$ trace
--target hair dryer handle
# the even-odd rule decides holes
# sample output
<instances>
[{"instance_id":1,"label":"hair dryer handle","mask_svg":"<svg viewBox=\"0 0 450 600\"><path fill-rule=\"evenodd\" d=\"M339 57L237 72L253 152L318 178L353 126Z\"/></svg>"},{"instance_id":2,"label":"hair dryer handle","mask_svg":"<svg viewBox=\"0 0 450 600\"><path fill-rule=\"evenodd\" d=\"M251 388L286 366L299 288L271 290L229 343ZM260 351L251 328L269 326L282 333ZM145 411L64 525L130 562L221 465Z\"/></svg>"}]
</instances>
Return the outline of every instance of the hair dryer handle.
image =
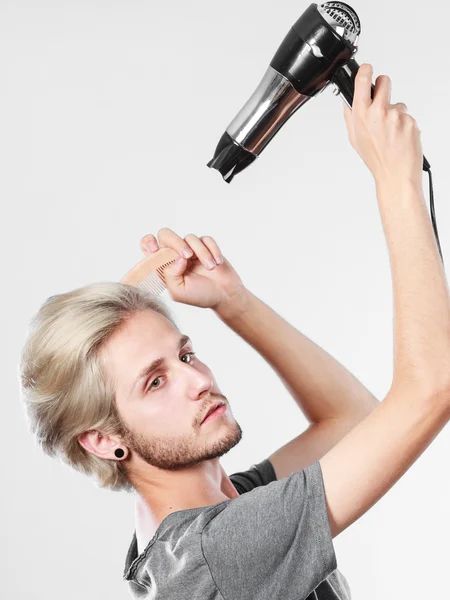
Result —
<instances>
[{"instance_id":1,"label":"hair dryer handle","mask_svg":"<svg viewBox=\"0 0 450 600\"><path fill-rule=\"evenodd\" d=\"M353 58L348 63L339 69L334 76L331 81L333 83L337 86L344 100L350 108L352 108L355 85L354 81L360 66ZM430 171L430 165L424 155L423 157L423 171ZM371 83L371 98L373 99L374 95L375 85Z\"/></svg>"}]
</instances>

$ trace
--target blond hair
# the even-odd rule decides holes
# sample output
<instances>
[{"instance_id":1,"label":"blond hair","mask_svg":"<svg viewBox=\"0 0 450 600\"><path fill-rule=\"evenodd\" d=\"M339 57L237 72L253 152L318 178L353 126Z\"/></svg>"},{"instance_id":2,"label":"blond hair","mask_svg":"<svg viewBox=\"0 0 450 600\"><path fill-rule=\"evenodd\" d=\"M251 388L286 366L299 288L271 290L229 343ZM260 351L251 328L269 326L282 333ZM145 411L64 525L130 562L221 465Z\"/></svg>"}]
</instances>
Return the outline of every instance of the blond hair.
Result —
<instances>
[{"instance_id":1,"label":"blond hair","mask_svg":"<svg viewBox=\"0 0 450 600\"><path fill-rule=\"evenodd\" d=\"M85 450L76 438L85 431L98 430L107 435L122 435L126 429L118 413L113 386L106 376L100 350L113 333L135 312L145 310L152 310L166 317L174 327L178 328L168 308L160 298L153 297L131 285L107 282L93 284L48 298L31 321L30 331L22 352L20 364L20 376L21 390L31 431L46 454L60 458L75 469L97 479L98 487L131 492L133 488L120 461L102 459Z\"/></svg>"}]
</instances>

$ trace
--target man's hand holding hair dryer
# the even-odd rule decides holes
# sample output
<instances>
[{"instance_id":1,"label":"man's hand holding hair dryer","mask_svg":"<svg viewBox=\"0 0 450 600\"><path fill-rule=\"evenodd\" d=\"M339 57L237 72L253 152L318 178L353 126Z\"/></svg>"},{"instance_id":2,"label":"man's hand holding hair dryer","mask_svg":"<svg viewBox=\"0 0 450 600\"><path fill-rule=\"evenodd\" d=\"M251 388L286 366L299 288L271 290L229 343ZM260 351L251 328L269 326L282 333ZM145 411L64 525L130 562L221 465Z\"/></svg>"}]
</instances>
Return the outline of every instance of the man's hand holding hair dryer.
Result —
<instances>
[{"instance_id":1,"label":"man's hand holding hair dryer","mask_svg":"<svg viewBox=\"0 0 450 600\"><path fill-rule=\"evenodd\" d=\"M344 114L350 142L374 176L379 207L388 246L393 285L394 313L394 366L392 384L384 400L320 459L323 474L332 534L336 536L369 510L407 471L450 420L450 294L422 189L422 151L419 128L404 103L390 104L391 80L385 75L377 77L373 101L371 97L372 66L364 63L357 73L352 111L344 103ZM182 249L192 249L193 260L183 260L168 267L165 272L168 292L175 301L213 309L221 319L257 349L264 351L263 329L269 323L281 325L281 318L249 291L226 259L209 270L205 261L222 252L211 236L200 238L191 234L183 239L165 227L160 233L160 245L170 246L182 256ZM141 239L141 248L147 253L158 246L155 236L150 234Z\"/></svg>"}]
</instances>

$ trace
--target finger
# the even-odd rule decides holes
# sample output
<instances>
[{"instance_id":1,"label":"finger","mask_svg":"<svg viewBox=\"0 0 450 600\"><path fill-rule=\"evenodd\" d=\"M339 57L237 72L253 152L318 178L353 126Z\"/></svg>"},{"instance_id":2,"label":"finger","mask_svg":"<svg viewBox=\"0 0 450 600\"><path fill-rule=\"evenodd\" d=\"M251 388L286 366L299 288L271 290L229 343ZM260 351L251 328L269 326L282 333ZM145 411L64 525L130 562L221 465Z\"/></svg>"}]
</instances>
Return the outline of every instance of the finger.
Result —
<instances>
[{"instance_id":1,"label":"finger","mask_svg":"<svg viewBox=\"0 0 450 600\"><path fill-rule=\"evenodd\" d=\"M153 234L147 234L141 238L140 244L140 248L142 252L146 255L159 250L159 246L157 240Z\"/></svg>"},{"instance_id":2,"label":"finger","mask_svg":"<svg viewBox=\"0 0 450 600\"><path fill-rule=\"evenodd\" d=\"M349 107L345 102L343 102L344 108L344 117L349 135L350 139L354 138L353 137L354 132L353 127L353 120L352 111Z\"/></svg>"},{"instance_id":3,"label":"finger","mask_svg":"<svg viewBox=\"0 0 450 600\"><path fill-rule=\"evenodd\" d=\"M170 291L174 291L178 287L184 285L184 275L186 268L188 264L188 260L182 257L178 257L174 263L170 264L164 268L164 276L166 283L167 287Z\"/></svg>"},{"instance_id":4,"label":"finger","mask_svg":"<svg viewBox=\"0 0 450 600\"><path fill-rule=\"evenodd\" d=\"M222 254L218 245L215 241L211 236L203 236L199 239L204 243L204 245L208 248L217 264L222 264L223 260Z\"/></svg>"},{"instance_id":5,"label":"finger","mask_svg":"<svg viewBox=\"0 0 450 600\"><path fill-rule=\"evenodd\" d=\"M395 108L400 111L406 114L408 109L406 104L401 102L399 102L395 104L390 105L393 110Z\"/></svg>"},{"instance_id":6,"label":"finger","mask_svg":"<svg viewBox=\"0 0 450 600\"><path fill-rule=\"evenodd\" d=\"M390 104L391 96L391 82L390 78L386 75L381 75L376 78L375 87L372 105L380 107L388 108Z\"/></svg>"},{"instance_id":7,"label":"finger","mask_svg":"<svg viewBox=\"0 0 450 600\"><path fill-rule=\"evenodd\" d=\"M175 232L169 228L166 227L159 230L158 235L159 243L161 247L169 247L176 251L179 255L185 258L189 258L193 256L193 252L187 243L179 236Z\"/></svg>"},{"instance_id":8,"label":"finger","mask_svg":"<svg viewBox=\"0 0 450 600\"><path fill-rule=\"evenodd\" d=\"M193 234L189 234L184 238L190 247L204 266L209 269L213 269L217 264L215 260L213 255L209 249L198 237Z\"/></svg>"},{"instance_id":9,"label":"finger","mask_svg":"<svg viewBox=\"0 0 450 600\"><path fill-rule=\"evenodd\" d=\"M353 110L359 112L363 112L368 109L372 103L371 92L373 69L372 64L364 63L359 68L355 78L355 86L353 100Z\"/></svg>"}]
</instances>

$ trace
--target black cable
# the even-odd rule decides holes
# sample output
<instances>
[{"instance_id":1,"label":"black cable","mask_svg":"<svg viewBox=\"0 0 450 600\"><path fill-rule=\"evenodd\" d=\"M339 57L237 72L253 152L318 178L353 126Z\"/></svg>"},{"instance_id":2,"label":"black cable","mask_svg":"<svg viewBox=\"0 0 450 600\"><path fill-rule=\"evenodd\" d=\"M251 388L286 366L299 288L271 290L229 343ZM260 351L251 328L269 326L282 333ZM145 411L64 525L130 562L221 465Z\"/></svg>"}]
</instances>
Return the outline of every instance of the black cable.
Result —
<instances>
[{"instance_id":1,"label":"black cable","mask_svg":"<svg viewBox=\"0 0 450 600\"><path fill-rule=\"evenodd\" d=\"M443 263L444 265L444 261L441 249L439 237L436 222L434 208L434 199L432 181L431 169L426 169L429 176L430 211L432 224L438 248Z\"/></svg>"}]
</instances>

